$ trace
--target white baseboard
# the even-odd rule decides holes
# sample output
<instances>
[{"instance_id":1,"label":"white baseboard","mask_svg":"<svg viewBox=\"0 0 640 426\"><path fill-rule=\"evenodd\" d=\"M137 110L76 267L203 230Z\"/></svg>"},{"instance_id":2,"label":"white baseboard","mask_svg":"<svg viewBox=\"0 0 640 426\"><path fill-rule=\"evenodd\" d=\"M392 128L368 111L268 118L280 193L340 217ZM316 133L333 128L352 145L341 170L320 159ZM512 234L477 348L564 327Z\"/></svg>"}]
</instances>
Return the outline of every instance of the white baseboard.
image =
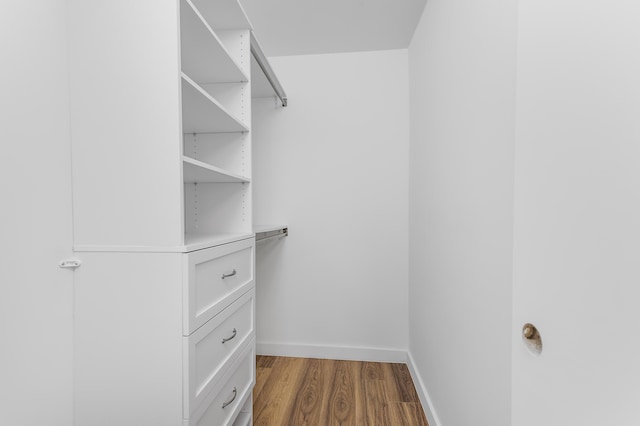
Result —
<instances>
[{"instance_id":1,"label":"white baseboard","mask_svg":"<svg viewBox=\"0 0 640 426\"><path fill-rule=\"evenodd\" d=\"M405 363L407 359L407 350L360 347L330 346L277 343L257 342L257 355L311 358L349 360L380 362Z\"/></svg>"},{"instance_id":2,"label":"white baseboard","mask_svg":"<svg viewBox=\"0 0 640 426\"><path fill-rule=\"evenodd\" d=\"M428 393L425 385L410 352L407 352L406 362L419 397L429 424L429 426L441 426L441 424Z\"/></svg>"}]
</instances>

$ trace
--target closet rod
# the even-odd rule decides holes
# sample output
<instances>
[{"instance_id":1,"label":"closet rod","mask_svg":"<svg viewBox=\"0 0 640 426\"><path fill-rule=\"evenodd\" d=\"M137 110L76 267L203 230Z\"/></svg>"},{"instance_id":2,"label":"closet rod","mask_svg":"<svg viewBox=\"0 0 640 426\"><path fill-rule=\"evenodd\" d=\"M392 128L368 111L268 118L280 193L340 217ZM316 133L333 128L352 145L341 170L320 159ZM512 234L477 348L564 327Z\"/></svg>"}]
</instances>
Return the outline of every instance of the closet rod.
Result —
<instances>
[{"instance_id":1,"label":"closet rod","mask_svg":"<svg viewBox=\"0 0 640 426\"><path fill-rule=\"evenodd\" d=\"M262 70L271 86L281 102L283 107L287 107L287 96L277 77L272 69L257 40L252 30L250 40L251 52L253 56Z\"/></svg>"},{"instance_id":2,"label":"closet rod","mask_svg":"<svg viewBox=\"0 0 640 426\"><path fill-rule=\"evenodd\" d=\"M257 230L255 231L256 237L256 242L262 241L274 238L282 238L288 236L288 228L286 227L273 230L263 230L265 231Z\"/></svg>"}]
</instances>

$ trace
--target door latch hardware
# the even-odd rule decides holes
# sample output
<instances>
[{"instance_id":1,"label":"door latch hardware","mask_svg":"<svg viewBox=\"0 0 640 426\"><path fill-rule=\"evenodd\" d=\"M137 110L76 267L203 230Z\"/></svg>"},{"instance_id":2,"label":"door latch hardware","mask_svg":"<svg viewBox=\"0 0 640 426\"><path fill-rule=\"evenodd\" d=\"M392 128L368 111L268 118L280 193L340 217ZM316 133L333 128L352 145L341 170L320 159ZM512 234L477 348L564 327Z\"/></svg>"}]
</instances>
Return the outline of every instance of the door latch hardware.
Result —
<instances>
[{"instance_id":1,"label":"door latch hardware","mask_svg":"<svg viewBox=\"0 0 640 426\"><path fill-rule=\"evenodd\" d=\"M74 270L81 266L82 262L78 259L65 259L67 260L63 260L59 263L59 267L65 269L74 269Z\"/></svg>"}]
</instances>

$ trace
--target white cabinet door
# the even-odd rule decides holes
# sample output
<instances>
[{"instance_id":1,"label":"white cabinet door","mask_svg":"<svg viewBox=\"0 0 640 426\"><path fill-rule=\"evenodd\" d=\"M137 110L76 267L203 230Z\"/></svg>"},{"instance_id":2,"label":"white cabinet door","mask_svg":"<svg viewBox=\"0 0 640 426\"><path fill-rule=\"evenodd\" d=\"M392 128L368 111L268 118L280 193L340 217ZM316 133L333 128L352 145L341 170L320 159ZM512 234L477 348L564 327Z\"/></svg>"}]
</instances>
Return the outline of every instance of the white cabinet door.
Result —
<instances>
[{"instance_id":1,"label":"white cabinet door","mask_svg":"<svg viewBox=\"0 0 640 426\"><path fill-rule=\"evenodd\" d=\"M593 0L520 0L519 16L515 209L513 368L513 401L512 422L513 426L640 425L640 311L638 304L640 293L640 77L640 6L633 2L604 2ZM521 326L528 321L536 325L542 337L542 353L538 356L530 354L522 343Z\"/></svg>"},{"instance_id":2,"label":"white cabinet door","mask_svg":"<svg viewBox=\"0 0 640 426\"><path fill-rule=\"evenodd\" d=\"M72 299L73 271L58 268L58 262L72 255L71 187L66 44L66 2L62 0L37 0L28 2L4 3L0 15L0 49L4 66L0 68L0 141L2 149L0 172L0 334L0 424L30 426L40 425L67 426L72 424Z\"/></svg>"}]
</instances>

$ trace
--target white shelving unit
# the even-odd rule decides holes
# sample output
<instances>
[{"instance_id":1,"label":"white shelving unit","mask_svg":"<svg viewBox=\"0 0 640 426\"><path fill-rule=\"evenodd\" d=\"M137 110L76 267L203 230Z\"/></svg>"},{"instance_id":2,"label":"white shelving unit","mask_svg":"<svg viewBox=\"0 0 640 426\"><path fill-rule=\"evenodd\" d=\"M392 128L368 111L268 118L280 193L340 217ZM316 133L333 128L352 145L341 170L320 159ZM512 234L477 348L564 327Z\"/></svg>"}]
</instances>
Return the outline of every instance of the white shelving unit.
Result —
<instances>
[{"instance_id":1,"label":"white shelving unit","mask_svg":"<svg viewBox=\"0 0 640 426\"><path fill-rule=\"evenodd\" d=\"M218 241L217 235L246 235L252 233L251 148L251 86L250 82L251 26L238 0L181 0L160 6L152 0L139 0L134 9L119 2L97 5L71 0L71 101L74 191L74 247L76 251L140 251L163 252L191 249L188 234L209 235L208 241Z\"/></svg>"},{"instance_id":2,"label":"white shelving unit","mask_svg":"<svg viewBox=\"0 0 640 426\"><path fill-rule=\"evenodd\" d=\"M69 0L71 87L71 117L74 200L74 248L84 265L75 273L75 417L78 424L133 426L189 426L204 423L229 425L250 423L251 393L255 382L254 287L255 241L252 224L251 149L251 61L254 39L251 26L238 0L178 0L163 2L151 0L96 2ZM213 358L199 351L219 354Z\"/></svg>"},{"instance_id":3,"label":"white shelving unit","mask_svg":"<svg viewBox=\"0 0 640 426\"><path fill-rule=\"evenodd\" d=\"M251 86L247 77L250 73L250 24L238 2L216 2L181 0L182 111L184 208L184 250L206 248L202 245L227 240L234 235L240 238L252 233L251 218L251 135L250 131L251 109ZM221 20L220 16L228 16L229 20Z\"/></svg>"}]
</instances>

